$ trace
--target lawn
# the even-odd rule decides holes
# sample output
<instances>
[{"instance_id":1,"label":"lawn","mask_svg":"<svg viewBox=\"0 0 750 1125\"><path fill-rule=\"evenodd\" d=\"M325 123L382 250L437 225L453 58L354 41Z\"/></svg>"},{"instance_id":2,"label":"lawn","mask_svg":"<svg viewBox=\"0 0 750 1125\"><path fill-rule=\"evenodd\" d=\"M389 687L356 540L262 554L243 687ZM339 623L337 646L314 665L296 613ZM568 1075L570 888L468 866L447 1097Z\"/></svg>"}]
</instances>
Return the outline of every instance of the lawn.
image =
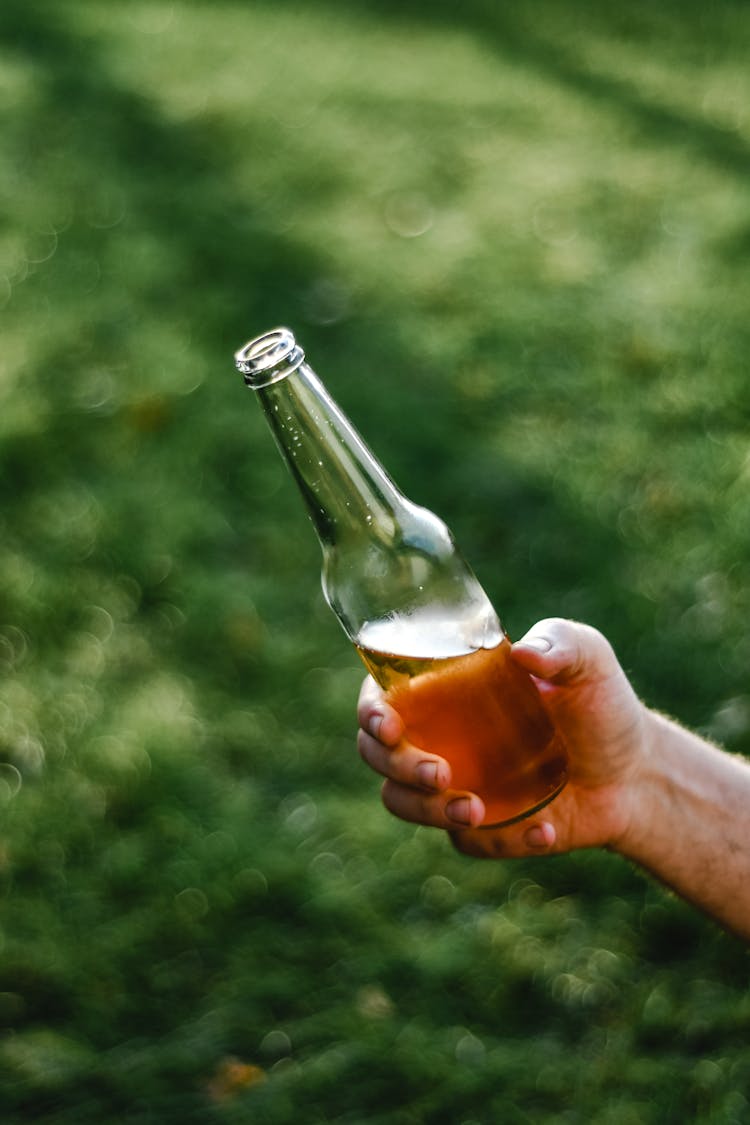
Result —
<instances>
[{"instance_id":1,"label":"lawn","mask_svg":"<svg viewBox=\"0 0 750 1125\"><path fill-rule=\"evenodd\" d=\"M355 702L363 667L319 594L320 552L293 485L231 357L251 335L288 323L315 368L406 493L446 519L514 637L550 613L582 618L606 632L644 699L743 753L750 753L750 379L750 8L741 2L599 5L583 0L318 2L3 0L0 16L0 1095L3 1122L66 1125L324 1125L593 1125L742 1124L750 1114L750 1005L746 948L614 855L583 852L555 859L481 864L456 855L441 834L390 819L355 749Z\"/></svg>"}]
</instances>

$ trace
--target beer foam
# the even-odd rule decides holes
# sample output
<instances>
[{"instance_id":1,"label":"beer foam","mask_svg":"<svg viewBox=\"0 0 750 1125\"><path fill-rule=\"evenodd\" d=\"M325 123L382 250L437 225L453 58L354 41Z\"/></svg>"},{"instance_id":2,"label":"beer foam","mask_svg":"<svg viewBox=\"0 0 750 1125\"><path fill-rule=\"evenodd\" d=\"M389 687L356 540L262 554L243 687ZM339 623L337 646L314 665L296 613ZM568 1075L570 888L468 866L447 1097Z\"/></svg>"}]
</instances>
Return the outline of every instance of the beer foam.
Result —
<instances>
[{"instance_id":1,"label":"beer foam","mask_svg":"<svg viewBox=\"0 0 750 1125\"><path fill-rule=\"evenodd\" d=\"M469 654L481 648L495 648L504 637L494 612L485 610L480 614L474 611L464 619L458 618L437 606L410 614L397 614L365 623L355 642L361 647L377 652L398 656L425 659L441 659Z\"/></svg>"}]
</instances>

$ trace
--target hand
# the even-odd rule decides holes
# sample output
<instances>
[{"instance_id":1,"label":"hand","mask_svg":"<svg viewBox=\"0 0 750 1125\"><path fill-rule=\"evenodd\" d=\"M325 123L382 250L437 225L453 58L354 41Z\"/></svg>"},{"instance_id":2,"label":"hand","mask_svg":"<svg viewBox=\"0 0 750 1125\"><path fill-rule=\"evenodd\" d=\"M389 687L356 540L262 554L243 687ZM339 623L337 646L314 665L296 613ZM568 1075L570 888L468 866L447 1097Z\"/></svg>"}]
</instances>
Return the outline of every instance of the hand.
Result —
<instances>
[{"instance_id":1,"label":"hand","mask_svg":"<svg viewBox=\"0 0 750 1125\"><path fill-rule=\"evenodd\" d=\"M512 658L534 677L543 702L567 749L569 757L569 784L549 806L527 819L504 828L476 828L484 816L484 806L479 796L452 789L449 762L405 741L402 721L370 676L364 682L358 705L358 748L365 762L386 778L382 790L383 804L401 819L447 829L459 850L478 857L515 857L597 846L615 847L628 831L635 808L636 781L647 763L651 715L637 697L606 638L592 627L554 617L540 622L512 647Z\"/></svg>"}]
</instances>

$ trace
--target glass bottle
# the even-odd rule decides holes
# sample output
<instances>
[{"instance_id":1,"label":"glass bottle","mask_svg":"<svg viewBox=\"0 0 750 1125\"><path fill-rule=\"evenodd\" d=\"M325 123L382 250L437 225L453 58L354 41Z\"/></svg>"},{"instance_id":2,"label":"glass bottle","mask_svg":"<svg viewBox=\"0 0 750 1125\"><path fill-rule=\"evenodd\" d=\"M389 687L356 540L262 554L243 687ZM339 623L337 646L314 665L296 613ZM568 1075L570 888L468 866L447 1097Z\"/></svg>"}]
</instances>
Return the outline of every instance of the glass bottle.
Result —
<instances>
[{"instance_id":1,"label":"glass bottle","mask_svg":"<svg viewBox=\"0 0 750 1125\"><path fill-rule=\"evenodd\" d=\"M282 455L302 494L323 551L322 585L325 598L367 667L402 718L409 741L451 762L452 788L479 793L487 807L483 828L510 823L533 813L558 794L567 780L565 751L543 708L532 679L509 658L510 644L491 602L460 553L448 528L434 513L408 500L398 489L304 359L304 354L290 330L280 327L249 342L235 354L236 365L257 395Z\"/></svg>"}]
</instances>

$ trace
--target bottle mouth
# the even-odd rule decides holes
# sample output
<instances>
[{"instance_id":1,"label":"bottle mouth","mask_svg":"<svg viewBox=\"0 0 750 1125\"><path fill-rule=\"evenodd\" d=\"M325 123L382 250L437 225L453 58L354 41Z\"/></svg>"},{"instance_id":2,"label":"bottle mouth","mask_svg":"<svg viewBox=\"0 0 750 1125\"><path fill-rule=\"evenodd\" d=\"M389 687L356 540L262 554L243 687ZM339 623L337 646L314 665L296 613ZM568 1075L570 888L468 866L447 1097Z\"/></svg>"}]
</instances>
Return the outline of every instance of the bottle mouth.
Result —
<instances>
[{"instance_id":1,"label":"bottle mouth","mask_svg":"<svg viewBox=\"0 0 750 1125\"><path fill-rule=\"evenodd\" d=\"M246 385L255 389L263 387L285 378L300 366L304 359L304 352L296 343L293 333L287 328L279 327L251 340L235 353L236 368L243 374Z\"/></svg>"}]
</instances>

